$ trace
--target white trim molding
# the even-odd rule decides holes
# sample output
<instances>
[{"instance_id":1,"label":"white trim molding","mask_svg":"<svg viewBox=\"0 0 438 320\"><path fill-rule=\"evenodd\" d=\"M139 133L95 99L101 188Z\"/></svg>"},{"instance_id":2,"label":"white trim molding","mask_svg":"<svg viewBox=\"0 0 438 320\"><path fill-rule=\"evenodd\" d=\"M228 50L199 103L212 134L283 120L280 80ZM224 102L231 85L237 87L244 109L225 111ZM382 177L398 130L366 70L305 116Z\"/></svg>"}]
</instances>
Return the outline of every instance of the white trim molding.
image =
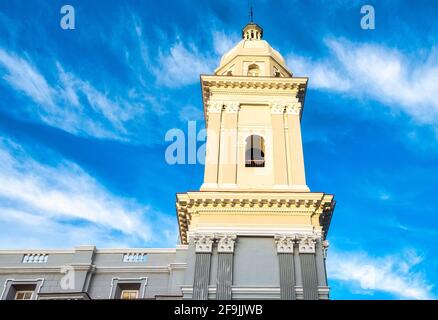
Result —
<instances>
[{"instance_id":1,"label":"white trim molding","mask_svg":"<svg viewBox=\"0 0 438 320\"><path fill-rule=\"evenodd\" d=\"M0 296L0 300L6 300L9 292L10 291L12 286L17 285L35 285L35 289L33 294L32 295L32 300L37 300L39 294L44 283L44 278L38 278L34 279L6 279L4 285L4 287Z\"/></svg>"},{"instance_id":2,"label":"white trim molding","mask_svg":"<svg viewBox=\"0 0 438 320\"><path fill-rule=\"evenodd\" d=\"M120 284L139 284L139 293L138 298L141 298L139 299L145 298L146 292L146 286L148 282L148 277L130 278L123 278L115 277L111 279L110 293L109 298L110 299L119 299L115 297L115 295L117 290L117 286Z\"/></svg>"}]
</instances>

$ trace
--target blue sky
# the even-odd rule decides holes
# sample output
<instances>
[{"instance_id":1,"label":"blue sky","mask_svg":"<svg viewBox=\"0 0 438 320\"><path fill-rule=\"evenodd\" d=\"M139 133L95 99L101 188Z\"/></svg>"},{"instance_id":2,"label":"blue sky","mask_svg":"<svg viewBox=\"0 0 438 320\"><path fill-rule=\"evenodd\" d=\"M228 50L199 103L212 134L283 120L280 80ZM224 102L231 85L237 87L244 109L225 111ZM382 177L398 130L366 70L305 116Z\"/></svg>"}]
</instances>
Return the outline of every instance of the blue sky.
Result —
<instances>
[{"instance_id":1,"label":"blue sky","mask_svg":"<svg viewBox=\"0 0 438 320\"><path fill-rule=\"evenodd\" d=\"M247 23L247 1L68 1L76 10L76 30L60 29L60 9L64 1L13 0L0 2L0 247L5 248L60 248L89 243L102 247L174 247L177 237L177 224L175 216L175 193L199 189L203 176L203 165L168 165L164 158L166 148L165 133L173 127L187 131L187 120L196 120L198 131L204 127L198 74L213 72L222 54L239 41L241 28ZM329 235L328 275L333 299L395 299L436 298L438 227L435 199L438 175L438 1L260 1L254 0L255 19L264 29L265 39L283 54L295 76L310 76L302 125L307 181L312 191L335 193L337 204ZM360 9L363 4L373 4L376 15L376 30L362 30Z\"/></svg>"}]
</instances>

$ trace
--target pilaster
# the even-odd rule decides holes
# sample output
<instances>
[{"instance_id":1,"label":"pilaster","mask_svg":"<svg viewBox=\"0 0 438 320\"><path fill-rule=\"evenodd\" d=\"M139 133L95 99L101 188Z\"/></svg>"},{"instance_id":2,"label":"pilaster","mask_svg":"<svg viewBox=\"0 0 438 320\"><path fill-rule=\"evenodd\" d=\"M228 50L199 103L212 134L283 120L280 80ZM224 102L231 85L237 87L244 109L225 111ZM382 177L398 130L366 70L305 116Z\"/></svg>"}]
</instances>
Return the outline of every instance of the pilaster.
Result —
<instances>
[{"instance_id":1,"label":"pilaster","mask_svg":"<svg viewBox=\"0 0 438 320\"><path fill-rule=\"evenodd\" d=\"M208 300L208 291L211 259L212 247L214 239L213 235L197 235L194 237L195 249L195 270L194 274L193 295L193 299L198 300Z\"/></svg>"},{"instance_id":2,"label":"pilaster","mask_svg":"<svg viewBox=\"0 0 438 320\"><path fill-rule=\"evenodd\" d=\"M237 237L233 234L228 234L224 235L218 235L218 245L217 249L218 253L218 271L217 278L216 299L221 300L231 300L232 296L232 290L233 268L233 261L234 245Z\"/></svg>"},{"instance_id":3,"label":"pilaster","mask_svg":"<svg viewBox=\"0 0 438 320\"><path fill-rule=\"evenodd\" d=\"M200 189L216 188L218 183L218 168L219 160L220 138L220 131L221 121L223 106L223 102L219 101L209 100L207 108L207 138L205 163L204 174L204 183Z\"/></svg>"},{"instance_id":4,"label":"pilaster","mask_svg":"<svg viewBox=\"0 0 438 320\"><path fill-rule=\"evenodd\" d=\"M275 237L275 241L277 246L277 252L279 259L280 285L280 295L281 299L286 300L296 300L295 289L294 262L294 246L295 236L280 235Z\"/></svg>"},{"instance_id":5,"label":"pilaster","mask_svg":"<svg viewBox=\"0 0 438 320\"><path fill-rule=\"evenodd\" d=\"M316 263L315 254L316 237L313 235L306 235L298 238L298 246L300 255L301 269L302 273L303 291L303 298L306 300L318 300L318 279Z\"/></svg>"},{"instance_id":6,"label":"pilaster","mask_svg":"<svg viewBox=\"0 0 438 320\"><path fill-rule=\"evenodd\" d=\"M317 275L318 283L318 287L326 287L327 285L325 270L325 264L323 244L322 243L320 238L316 242L315 255L316 263Z\"/></svg>"},{"instance_id":7,"label":"pilaster","mask_svg":"<svg viewBox=\"0 0 438 320\"><path fill-rule=\"evenodd\" d=\"M274 161L273 165L274 183L276 187L283 187L287 186L288 182L286 151L285 129L284 124L284 119L285 103L277 102L270 105L273 138L273 150L274 154L273 161Z\"/></svg>"},{"instance_id":8,"label":"pilaster","mask_svg":"<svg viewBox=\"0 0 438 320\"><path fill-rule=\"evenodd\" d=\"M300 118L302 107L300 102L295 102L286 104L286 119L288 139L288 144L287 158L290 175L289 183L290 187L300 189L308 189L306 184L304 162L303 155L302 142Z\"/></svg>"},{"instance_id":9,"label":"pilaster","mask_svg":"<svg viewBox=\"0 0 438 320\"><path fill-rule=\"evenodd\" d=\"M219 184L226 187L236 187L237 179L237 168L238 134L237 130L238 124L238 114L240 107L239 101L226 101L224 104L224 111L222 117L222 121L220 133L219 175Z\"/></svg>"}]
</instances>

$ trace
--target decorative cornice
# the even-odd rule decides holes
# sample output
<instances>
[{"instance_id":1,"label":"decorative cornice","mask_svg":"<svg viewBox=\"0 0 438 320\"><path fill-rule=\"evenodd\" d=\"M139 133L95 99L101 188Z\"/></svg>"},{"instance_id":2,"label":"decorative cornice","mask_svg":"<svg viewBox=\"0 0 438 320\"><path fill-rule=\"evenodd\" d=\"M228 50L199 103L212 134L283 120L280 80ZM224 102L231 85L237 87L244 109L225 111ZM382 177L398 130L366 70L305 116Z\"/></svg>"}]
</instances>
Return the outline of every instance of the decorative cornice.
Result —
<instances>
[{"instance_id":1,"label":"decorative cornice","mask_svg":"<svg viewBox=\"0 0 438 320\"><path fill-rule=\"evenodd\" d=\"M329 225L329 219L333 210L334 203L333 196L321 193L259 193L235 192L231 193L219 192L193 192L182 194L177 194L177 201L176 205L181 241L184 245L188 243L188 228L193 213L197 213L208 210L210 214L218 214L228 212L242 212L255 213L263 211L278 215L280 212L287 215L294 214L307 214L312 216L318 213L322 222L324 237L326 236Z\"/></svg>"},{"instance_id":2,"label":"decorative cornice","mask_svg":"<svg viewBox=\"0 0 438 320\"><path fill-rule=\"evenodd\" d=\"M214 240L214 235L195 235L194 239L195 245L195 249L196 253L211 253L212 251L212 247Z\"/></svg>"},{"instance_id":3,"label":"decorative cornice","mask_svg":"<svg viewBox=\"0 0 438 320\"><path fill-rule=\"evenodd\" d=\"M249 198L212 198L190 199L181 199L177 204L177 208L181 209L184 208L203 208L211 207L234 208L232 207L250 208L254 207L261 208L269 208L273 207L286 208L303 208L327 210L330 206L331 202L326 202L325 199L296 199L260 198Z\"/></svg>"},{"instance_id":4,"label":"decorative cornice","mask_svg":"<svg viewBox=\"0 0 438 320\"><path fill-rule=\"evenodd\" d=\"M243 77L235 76L231 77L227 76L214 76L202 75L201 78L201 82L203 86L213 87L234 88L246 88L269 89L291 89L306 88L308 79L296 77L290 78L257 77L252 77L250 78L242 76Z\"/></svg>"},{"instance_id":5,"label":"decorative cornice","mask_svg":"<svg viewBox=\"0 0 438 320\"><path fill-rule=\"evenodd\" d=\"M322 211L320 218L320 223L323 228L323 239L326 239L331 222L331 221L336 204L336 201L332 199L332 202L330 208L326 208L328 209Z\"/></svg>"},{"instance_id":6,"label":"decorative cornice","mask_svg":"<svg viewBox=\"0 0 438 320\"><path fill-rule=\"evenodd\" d=\"M293 77L289 78L265 77L223 76L201 75L201 81L203 101L205 102L204 108L206 113L208 113L208 108L207 103L212 95L212 91L221 91L226 90L228 94L251 95L257 94L278 96L280 94L289 97L299 98L305 95L308 80L307 78Z\"/></svg>"},{"instance_id":7,"label":"decorative cornice","mask_svg":"<svg viewBox=\"0 0 438 320\"><path fill-rule=\"evenodd\" d=\"M285 235L277 235L279 236L275 236L275 240L277 247L277 253L293 253L294 244L295 240L295 236Z\"/></svg>"},{"instance_id":8,"label":"decorative cornice","mask_svg":"<svg viewBox=\"0 0 438 320\"><path fill-rule=\"evenodd\" d=\"M235 241L237 237L235 234L228 234L224 235L219 235L217 236L218 240L218 252L221 253L230 253L234 252L234 247Z\"/></svg>"}]
</instances>

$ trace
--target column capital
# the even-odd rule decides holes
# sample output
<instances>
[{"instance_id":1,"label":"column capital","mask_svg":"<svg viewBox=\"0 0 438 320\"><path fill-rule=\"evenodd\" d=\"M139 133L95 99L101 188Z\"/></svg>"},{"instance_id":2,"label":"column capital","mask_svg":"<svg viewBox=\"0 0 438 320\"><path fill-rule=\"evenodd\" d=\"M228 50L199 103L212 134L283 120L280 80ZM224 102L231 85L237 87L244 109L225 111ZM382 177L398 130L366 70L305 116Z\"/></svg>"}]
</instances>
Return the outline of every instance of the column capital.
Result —
<instances>
[{"instance_id":1,"label":"column capital","mask_svg":"<svg viewBox=\"0 0 438 320\"><path fill-rule=\"evenodd\" d=\"M287 103L286 106L286 113L288 114L295 115L299 115L301 111L302 107L302 106L301 102L294 102L292 103Z\"/></svg>"},{"instance_id":2,"label":"column capital","mask_svg":"<svg viewBox=\"0 0 438 320\"><path fill-rule=\"evenodd\" d=\"M212 247L214 240L214 235L209 235L211 234L205 235L199 235L199 234L194 236L195 250L196 253L211 253L212 251Z\"/></svg>"},{"instance_id":3,"label":"column capital","mask_svg":"<svg viewBox=\"0 0 438 320\"><path fill-rule=\"evenodd\" d=\"M277 253L293 253L293 249L295 241L295 236L285 235L278 235L274 237L277 247Z\"/></svg>"},{"instance_id":4,"label":"column capital","mask_svg":"<svg viewBox=\"0 0 438 320\"><path fill-rule=\"evenodd\" d=\"M314 235L303 235L298 238L299 252L302 253L315 253L316 236Z\"/></svg>"},{"instance_id":5,"label":"column capital","mask_svg":"<svg viewBox=\"0 0 438 320\"><path fill-rule=\"evenodd\" d=\"M286 104L286 103L279 102L275 102L270 104L270 108L271 114L283 114L285 110Z\"/></svg>"},{"instance_id":6,"label":"column capital","mask_svg":"<svg viewBox=\"0 0 438 320\"><path fill-rule=\"evenodd\" d=\"M209 100L207 103L207 113L221 113L221 112L223 108L223 101L221 101Z\"/></svg>"},{"instance_id":7,"label":"column capital","mask_svg":"<svg viewBox=\"0 0 438 320\"><path fill-rule=\"evenodd\" d=\"M240 103L237 101L226 101L224 102L225 108L225 112L228 113L237 113L239 111L240 107Z\"/></svg>"},{"instance_id":8,"label":"column capital","mask_svg":"<svg viewBox=\"0 0 438 320\"><path fill-rule=\"evenodd\" d=\"M234 245L237 238L238 237L234 234L225 234L221 235L217 235L218 242L218 246L217 248L219 253L230 253L234 252Z\"/></svg>"}]
</instances>

